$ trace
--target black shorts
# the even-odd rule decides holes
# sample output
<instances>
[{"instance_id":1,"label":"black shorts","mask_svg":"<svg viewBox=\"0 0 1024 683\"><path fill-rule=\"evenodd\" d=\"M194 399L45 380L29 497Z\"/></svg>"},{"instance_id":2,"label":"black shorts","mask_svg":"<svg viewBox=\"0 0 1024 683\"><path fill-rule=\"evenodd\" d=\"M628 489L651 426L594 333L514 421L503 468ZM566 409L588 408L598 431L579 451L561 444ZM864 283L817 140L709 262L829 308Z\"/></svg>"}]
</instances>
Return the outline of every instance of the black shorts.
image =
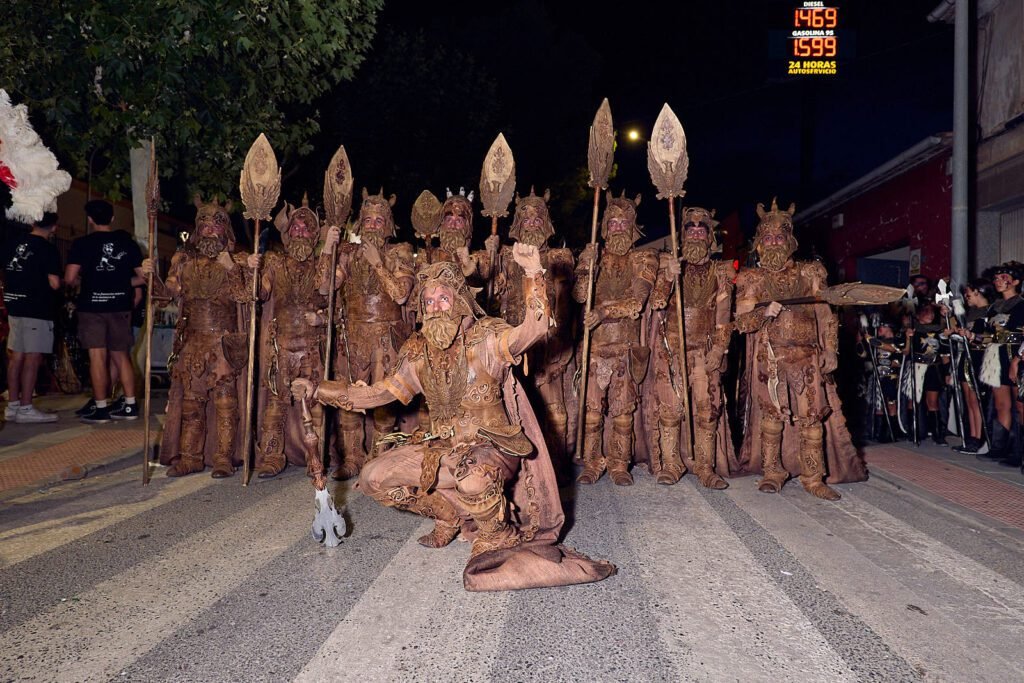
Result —
<instances>
[{"instance_id":1,"label":"black shorts","mask_svg":"<svg viewBox=\"0 0 1024 683\"><path fill-rule=\"evenodd\" d=\"M84 312L78 311L78 337L83 347L87 349L104 349L115 352L129 352L134 344L131 323L131 312Z\"/></svg>"}]
</instances>

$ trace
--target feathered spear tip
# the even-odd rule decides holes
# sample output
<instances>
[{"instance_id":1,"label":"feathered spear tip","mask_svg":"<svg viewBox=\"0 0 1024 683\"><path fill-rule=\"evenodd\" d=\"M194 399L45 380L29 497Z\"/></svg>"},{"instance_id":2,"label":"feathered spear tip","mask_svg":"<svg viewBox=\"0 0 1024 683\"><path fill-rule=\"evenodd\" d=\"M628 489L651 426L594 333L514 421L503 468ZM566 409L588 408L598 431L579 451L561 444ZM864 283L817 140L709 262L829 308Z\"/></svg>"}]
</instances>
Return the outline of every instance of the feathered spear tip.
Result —
<instances>
[{"instance_id":1,"label":"feathered spear tip","mask_svg":"<svg viewBox=\"0 0 1024 683\"><path fill-rule=\"evenodd\" d=\"M45 211L56 211L56 199L70 188L71 177L67 172L59 170L56 157L44 144L28 120L28 111L25 105L13 106L6 90L0 89L0 179L11 188L12 204L6 211L7 218L29 223L41 220Z\"/></svg>"}]
</instances>

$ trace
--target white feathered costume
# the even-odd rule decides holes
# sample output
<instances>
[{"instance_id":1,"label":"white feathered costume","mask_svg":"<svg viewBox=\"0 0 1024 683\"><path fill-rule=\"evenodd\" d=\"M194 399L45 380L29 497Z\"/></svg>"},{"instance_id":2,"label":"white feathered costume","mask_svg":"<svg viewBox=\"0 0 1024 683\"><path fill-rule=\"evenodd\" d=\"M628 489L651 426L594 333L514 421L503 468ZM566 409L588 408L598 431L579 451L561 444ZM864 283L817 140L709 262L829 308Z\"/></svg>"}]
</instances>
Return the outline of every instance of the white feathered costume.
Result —
<instances>
[{"instance_id":1,"label":"white feathered costume","mask_svg":"<svg viewBox=\"0 0 1024 683\"><path fill-rule=\"evenodd\" d=\"M13 106L7 92L0 88L0 181L10 186L13 205L6 210L7 217L21 222L30 223L40 220L46 211L56 211L56 198L70 189L71 175L59 169L56 157L44 144L29 122L27 106L23 105Z\"/></svg>"}]
</instances>

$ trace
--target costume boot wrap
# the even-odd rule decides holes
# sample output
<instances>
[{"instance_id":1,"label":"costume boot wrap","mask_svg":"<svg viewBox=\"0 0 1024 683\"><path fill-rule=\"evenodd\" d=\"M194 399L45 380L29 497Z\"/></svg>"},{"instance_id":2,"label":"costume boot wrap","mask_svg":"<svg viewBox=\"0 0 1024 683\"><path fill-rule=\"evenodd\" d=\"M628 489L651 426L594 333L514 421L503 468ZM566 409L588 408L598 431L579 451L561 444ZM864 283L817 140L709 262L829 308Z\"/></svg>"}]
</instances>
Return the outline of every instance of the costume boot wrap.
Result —
<instances>
[{"instance_id":1,"label":"costume boot wrap","mask_svg":"<svg viewBox=\"0 0 1024 683\"><path fill-rule=\"evenodd\" d=\"M678 415L669 415L661 414L658 421L659 432L660 462L656 464L656 481L660 484L670 485L678 482L685 472L686 468L682 460L679 448L679 439L681 420Z\"/></svg>"},{"instance_id":2,"label":"costume boot wrap","mask_svg":"<svg viewBox=\"0 0 1024 683\"><path fill-rule=\"evenodd\" d=\"M496 468L485 466L477 466L485 475L487 483L481 491L472 493L461 491L461 481L458 496L459 502L464 511L472 517L477 526L478 534L472 545L471 558L489 551L513 547L519 544L521 540L517 531L508 518L508 502L504 494L504 483L502 475Z\"/></svg>"},{"instance_id":3,"label":"costume boot wrap","mask_svg":"<svg viewBox=\"0 0 1024 683\"><path fill-rule=\"evenodd\" d=\"M840 499L841 495L822 481L825 475L823 437L823 428L820 422L800 427L800 454L801 472L799 479L805 490L819 498L832 501Z\"/></svg>"},{"instance_id":4,"label":"costume boot wrap","mask_svg":"<svg viewBox=\"0 0 1024 683\"><path fill-rule=\"evenodd\" d=\"M933 440L937 445L947 445L946 438L946 429L940 418L940 411L928 411L929 426Z\"/></svg>"},{"instance_id":5,"label":"costume boot wrap","mask_svg":"<svg viewBox=\"0 0 1024 683\"><path fill-rule=\"evenodd\" d=\"M714 471L714 466L716 447L716 424L698 421L695 425L694 436L694 471L704 487L721 490L728 487L728 483Z\"/></svg>"},{"instance_id":6,"label":"costume boot wrap","mask_svg":"<svg viewBox=\"0 0 1024 683\"><path fill-rule=\"evenodd\" d=\"M568 415L564 407L560 404L547 404L548 444L550 448L552 459L557 463L563 462L565 457L567 438Z\"/></svg>"},{"instance_id":7,"label":"costume boot wrap","mask_svg":"<svg viewBox=\"0 0 1024 683\"><path fill-rule=\"evenodd\" d=\"M369 492L372 497L386 507L393 507L411 512L435 520L435 525L432 531L418 539L418 543L426 547L439 548L446 546L452 542L460 530L461 522L455 508L446 498L436 491L424 494L414 487L397 487L385 490Z\"/></svg>"},{"instance_id":8,"label":"costume boot wrap","mask_svg":"<svg viewBox=\"0 0 1024 683\"><path fill-rule=\"evenodd\" d=\"M206 400L187 400L182 400L181 429L179 440L179 458L168 468L166 475L170 477L178 477L204 470L204 456L206 408Z\"/></svg>"},{"instance_id":9,"label":"costume boot wrap","mask_svg":"<svg viewBox=\"0 0 1024 683\"><path fill-rule=\"evenodd\" d=\"M612 435L609 453L607 457L607 466L610 477L615 484L621 486L628 486L633 484L633 479L629 471L629 467L632 457L633 414L615 416L612 421Z\"/></svg>"},{"instance_id":10,"label":"costume boot wrap","mask_svg":"<svg viewBox=\"0 0 1024 683\"><path fill-rule=\"evenodd\" d=\"M601 475L605 471L606 461L602 453L603 443L603 416L599 413L587 411L585 417L585 426L583 438L583 457L584 469L576 480L582 484L593 484L597 482Z\"/></svg>"},{"instance_id":11,"label":"costume boot wrap","mask_svg":"<svg viewBox=\"0 0 1024 683\"><path fill-rule=\"evenodd\" d=\"M257 461L255 472L259 478L271 478L279 474L285 468L284 439L284 430L287 408L284 400L277 397L269 397L264 413L264 419L261 438L257 451Z\"/></svg>"},{"instance_id":12,"label":"costume boot wrap","mask_svg":"<svg viewBox=\"0 0 1024 683\"><path fill-rule=\"evenodd\" d=\"M758 483L758 489L763 492L778 493L789 476L781 463L781 455L782 437L784 425L782 421L773 419L769 417L762 417L760 427L761 453L762 459L763 477Z\"/></svg>"},{"instance_id":13,"label":"costume boot wrap","mask_svg":"<svg viewBox=\"0 0 1024 683\"><path fill-rule=\"evenodd\" d=\"M215 416L217 435L217 448L213 458L213 470L211 474L212 478L224 478L232 476L235 470L232 461L239 415L237 396L226 391L217 391L214 398Z\"/></svg>"},{"instance_id":14,"label":"costume boot wrap","mask_svg":"<svg viewBox=\"0 0 1024 683\"><path fill-rule=\"evenodd\" d=\"M334 479L339 481L348 479L358 476L366 460L366 452L363 444L365 436L362 415L346 411L340 411L339 423L341 434L341 464L332 475Z\"/></svg>"}]
</instances>

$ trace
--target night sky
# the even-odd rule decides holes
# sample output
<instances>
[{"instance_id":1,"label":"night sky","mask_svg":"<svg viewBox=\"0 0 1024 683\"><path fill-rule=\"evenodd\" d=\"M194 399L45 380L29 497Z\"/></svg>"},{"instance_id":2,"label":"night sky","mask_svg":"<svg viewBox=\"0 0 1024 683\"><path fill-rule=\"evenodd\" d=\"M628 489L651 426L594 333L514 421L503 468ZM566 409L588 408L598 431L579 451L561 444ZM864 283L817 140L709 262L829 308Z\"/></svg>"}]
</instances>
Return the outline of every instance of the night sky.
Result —
<instances>
[{"instance_id":1,"label":"night sky","mask_svg":"<svg viewBox=\"0 0 1024 683\"><path fill-rule=\"evenodd\" d=\"M446 186L476 186L484 154L498 131L504 132L516 156L519 190L552 188L555 225L577 247L588 238L590 202L585 170L588 127L602 98L608 96L619 135L613 190L644 194L640 220L652 238L667 231L665 203L656 201L646 168L646 144L628 142L621 132L634 126L648 133L664 101L674 108L687 133L691 161L686 201L716 208L720 217L738 209L745 228L753 227L753 205L778 195L780 203L809 206L929 135L952 128L952 26L926 22L937 0L897 2L840 1L840 59L838 76L786 77L786 40L796 2L737 2L623 3L620 13L595 13L593 4L574 1L491 3L455 1L432 3L390 0L380 18L376 42L356 78L319 103L323 131L314 142L316 150L286 182L286 193L298 192L301 184L319 190L318 176L338 144L346 144L358 184L399 194L395 218L408 229L410 203L424 187L441 196Z\"/></svg>"}]
</instances>

